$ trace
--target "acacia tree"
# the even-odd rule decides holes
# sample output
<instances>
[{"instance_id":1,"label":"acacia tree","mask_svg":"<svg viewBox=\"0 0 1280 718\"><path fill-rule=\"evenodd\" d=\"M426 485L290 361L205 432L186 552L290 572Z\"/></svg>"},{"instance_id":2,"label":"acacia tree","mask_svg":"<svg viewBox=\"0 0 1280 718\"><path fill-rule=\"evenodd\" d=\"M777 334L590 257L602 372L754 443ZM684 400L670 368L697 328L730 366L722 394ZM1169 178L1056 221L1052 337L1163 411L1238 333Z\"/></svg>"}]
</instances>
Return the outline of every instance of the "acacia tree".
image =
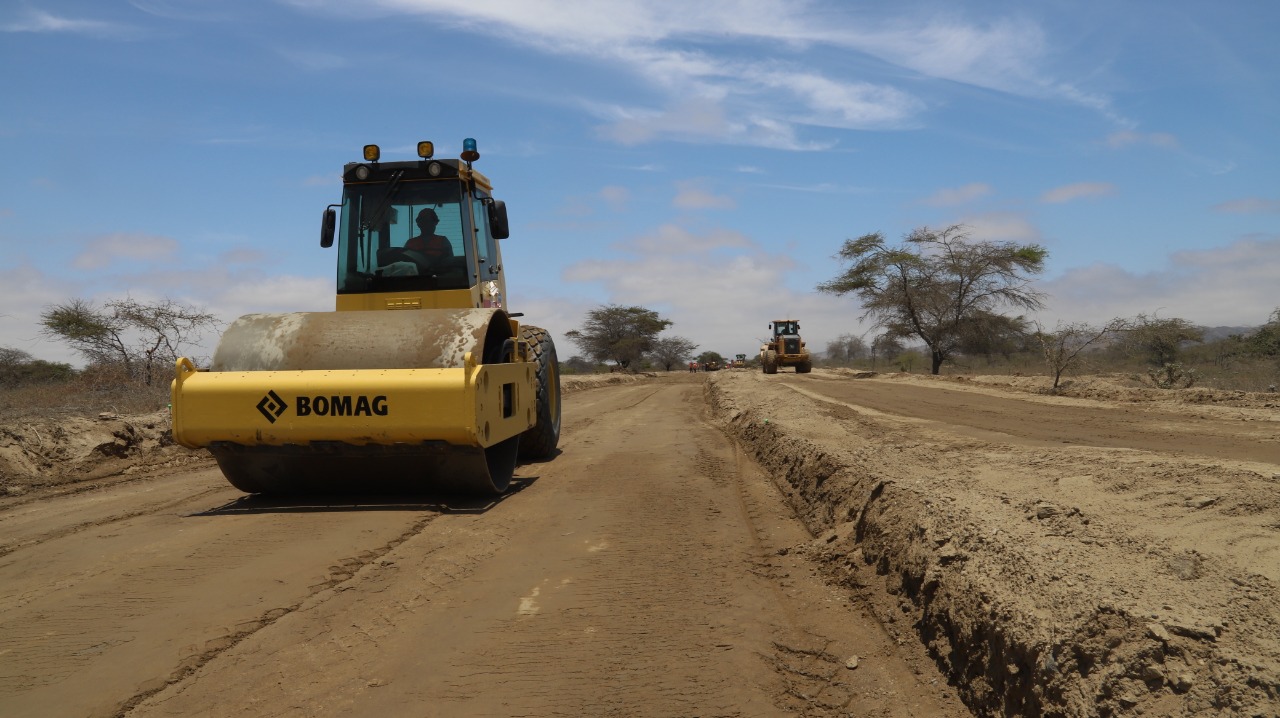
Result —
<instances>
[{"instance_id":1,"label":"acacia tree","mask_svg":"<svg viewBox=\"0 0 1280 718\"><path fill-rule=\"evenodd\" d=\"M1081 353L1088 347L1108 336L1126 330L1130 324L1125 320L1117 318L1100 328L1081 322L1057 325L1052 332L1045 332L1037 322L1035 337L1039 344L1046 363L1053 375L1052 392L1058 391L1061 378L1077 361Z\"/></svg>"},{"instance_id":2,"label":"acacia tree","mask_svg":"<svg viewBox=\"0 0 1280 718\"><path fill-rule=\"evenodd\" d=\"M590 311L582 328L566 332L565 336L575 343L585 353L597 362L614 361L619 367L626 369L652 349L659 333L672 325L671 321L662 318L654 311L638 306L623 306L609 304Z\"/></svg>"},{"instance_id":3,"label":"acacia tree","mask_svg":"<svg viewBox=\"0 0 1280 718\"><path fill-rule=\"evenodd\" d=\"M182 353L183 346L198 340L204 330L216 330L220 323L213 314L167 299L150 304L129 298L107 301L101 309L79 298L46 307L41 316L42 334L67 343L91 364L120 366L129 377L151 385L160 366L173 363Z\"/></svg>"},{"instance_id":4,"label":"acacia tree","mask_svg":"<svg viewBox=\"0 0 1280 718\"><path fill-rule=\"evenodd\" d=\"M1020 245L1012 242L972 241L962 224L938 230L921 227L904 236L902 246L890 247L880 232L845 241L836 258L851 265L834 278L817 286L819 291L838 295L857 294L864 308L863 318L870 318L889 335L902 338L916 337L923 341L931 354L931 373L938 374L942 363L951 358L976 321L996 313L1002 306L1033 309L1041 308L1043 295L1031 288L1031 276L1042 271L1047 250L1036 244Z\"/></svg>"},{"instance_id":5,"label":"acacia tree","mask_svg":"<svg viewBox=\"0 0 1280 718\"><path fill-rule=\"evenodd\" d=\"M827 360L836 364L847 365L860 358L867 353L867 346L861 337L851 334L842 334L835 339L827 343L824 355Z\"/></svg>"},{"instance_id":6,"label":"acacia tree","mask_svg":"<svg viewBox=\"0 0 1280 718\"><path fill-rule=\"evenodd\" d=\"M672 367L678 364L682 364L692 357L698 346L684 337L674 336L660 338L655 341L649 353L651 357L667 371L671 371Z\"/></svg>"},{"instance_id":7,"label":"acacia tree","mask_svg":"<svg viewBox=\"0 0 1280 718\"><path fill-rule=\"evenodd\" d=\"M1153 315L1138 314L1131 324L1124 338L1123 347L1130 355L1141 358L1155 367L1163 367L1175 363L1180 353L1181 345L1186 342L1203 342L1204 331L1187 320L1179 318L1161 319Z\"/></svg>"}]
</instances>

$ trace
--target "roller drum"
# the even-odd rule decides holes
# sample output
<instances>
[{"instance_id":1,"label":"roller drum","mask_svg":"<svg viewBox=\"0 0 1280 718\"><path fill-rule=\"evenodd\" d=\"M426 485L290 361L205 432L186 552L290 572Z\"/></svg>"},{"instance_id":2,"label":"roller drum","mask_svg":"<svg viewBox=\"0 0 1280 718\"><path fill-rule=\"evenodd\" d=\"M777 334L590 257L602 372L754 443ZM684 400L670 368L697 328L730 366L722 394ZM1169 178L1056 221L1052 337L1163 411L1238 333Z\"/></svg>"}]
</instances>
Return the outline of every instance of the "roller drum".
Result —
<instances>
[{"instance_id":1,"label":"roller drum","mask_svg":"<svg viewBox=\"0 0 1280 718\"><path fill-rule=\"evenodd\" d=\"M492 309L430 309L424 310L251 314L239 318L224 332L209 370L213 372L463 368L469 351L480 364L493 364L511 361L511 324L504 311ZM247 492L276 494L317 492L380 493L450 492L489 495L506 491L515 469L519 436L488 447L461 446L441 441L387 445L357 445L331 441L314 441L300 445L272 446L214 442L208 447L231 484ZM321 393L329 387L318 385L314 390Z\"/></svg>"}]
</instances>

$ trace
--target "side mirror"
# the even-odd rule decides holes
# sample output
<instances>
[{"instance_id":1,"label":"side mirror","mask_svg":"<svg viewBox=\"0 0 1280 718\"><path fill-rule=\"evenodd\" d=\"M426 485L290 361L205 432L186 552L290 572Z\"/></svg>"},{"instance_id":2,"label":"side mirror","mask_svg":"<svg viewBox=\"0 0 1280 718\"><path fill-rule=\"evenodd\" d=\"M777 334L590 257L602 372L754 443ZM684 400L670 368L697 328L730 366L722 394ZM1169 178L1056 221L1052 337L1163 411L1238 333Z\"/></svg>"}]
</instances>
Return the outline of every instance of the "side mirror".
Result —
<instances>
[{"instance_id":1,"label":"side mirror","mask_svg":"<svg viewBox=\"0 0 1280 718\"><path fill-rule=\"evenodd\" d=\"M505 239L509 237L509 226L505 202L500 200L494 200L488 204L488 214L490 229L492 235L494 239Z\"/></svg>"},{"instance_id":2,"label":"side mirror","mask_svg":"<svg viewBox=\"0 0 1280 718\"><path fill-rule=\"evenodd\" d=\"M326 208L323 212L320 244L322 248L328 248L332 246L334 238L336 226L336 211L332 208Z\"/></svg>"}]
</instances>

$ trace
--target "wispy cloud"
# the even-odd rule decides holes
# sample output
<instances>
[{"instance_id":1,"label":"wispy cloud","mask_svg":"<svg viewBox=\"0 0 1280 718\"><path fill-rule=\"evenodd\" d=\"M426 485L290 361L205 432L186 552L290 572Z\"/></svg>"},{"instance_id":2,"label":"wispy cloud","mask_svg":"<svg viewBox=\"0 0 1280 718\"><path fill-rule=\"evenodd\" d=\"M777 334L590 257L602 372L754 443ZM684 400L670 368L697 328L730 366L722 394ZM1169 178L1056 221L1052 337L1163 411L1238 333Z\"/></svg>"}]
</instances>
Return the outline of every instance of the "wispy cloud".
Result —
<instances>
[{"instance_id":1,"label":"wispy cloud","mask_svg":"<svg viewBox=\"0 0 1280 718\"><path fill-rule=\"evenodd\" d=\"M947 188L941 189L921 201L923 205L938 207L948 207L966 204L990 194L993 190L987 183L975 182L955 188Z\"/></svg>"},{"instance_id":2,"label":"wispy cloud","mask_svg":"<svg viewBox=\"0 0 1280 718\"><path fill-rule=\"evenodd\" d=\"M677 193L672 202L676 208L697 210L706 209L733 209L737 204L731 197L714 194L705 187L705 182L698 180L686 180L677 183Z\"/></svg>"},{"instance_id":3,"label":"wispy cloud","mask_svg":"<svg viewBox=\"0 0 1280 718\"><path fill-rule=\"evenodd\" d=\"M1211 208L1217 212L1242 214L1251 213L1280 213L1280 199L1273 199L1258 197L1250 197L1223 202L1215 205Z\"/></svg>"},{"instance_id":4,"label":"wispy cloud","mask_svg":"<svg viewBox=\"0 0 1280 718\"><path fill-rule=\"evenodd\" d=\"M149 262L166 259L174 254L178 248L178 242L172 238L140 234L114 233L89 239L83 251L74 258L73 264L76 268L85 270L102 268L120 260L135 260Z\"/></svg>"},{"instance_id":5,"label":"wispy cloud","mask_svg":"<svg viewBox=\"0 0 1280 718\"><path fill-rule=\"evenodd\" d=\"M1056 99L1099 111L1123 126L1130 124L1115 115L1109 99L1053 77L1043 69L1052 48L1042 26L1020 14L975 22L955 12L917 13L903 10L884 17L879 10L811 0L713 0L691 4L682 0L601 3L590 0L374 0L379 12L412 16L456 30L486 34L548 54L582 57L619 66L664 94L665 100L643 107L598 106L602 137L628 145L663 139L704 142L708 141L797 150L824 149L832 142L805 136L823 128L856 129L898 129L916 126L927 105L901 77L904 73L973 85L1025 97ZM836 74L814 70L813 53L835 50L855 60ZM338 0L289 0L304 11L346 12ZM888 79L872 80L862 61L870 59L901 69Z\"/></svg>"},{"instance_id":6,"label":"wispy cloud","mask_svg":"<svg viewBox=\"0 0 1280 718\"><path fill-rule=\"evenodd\" d=\"M1109 183L1097 182L1082 182L1062 186L1051 189L1041 195L1040 202L1052 204L1066 203L1077 199L1110 195L1115 192L1115 186Z\"/></svg>"},{"instance_id":7,"label":"wispy cloud","mask_svg":"<svg viewBox=\"0 0 1280 718\"><path fill-rule=\"evenodd\" d=\"M598 194L603 201L614 211L621 211L625 210L630 198L630 190L625 187L614 185L610 185L601 188Z\"/></svg>"},{"instance_id":8,"label":"wispy cloud","mask_svg":"<svg viewBox=\"0 0 1280 718\"><path fill-rule=\"evenodd\" d=\"M63 17L30 7L15 20L0 25L0 30L15 33L62 33L82 35L105 39L132 39L141 35L141 30L133 26L100 20Z\"/></svg>"}]
</instances>

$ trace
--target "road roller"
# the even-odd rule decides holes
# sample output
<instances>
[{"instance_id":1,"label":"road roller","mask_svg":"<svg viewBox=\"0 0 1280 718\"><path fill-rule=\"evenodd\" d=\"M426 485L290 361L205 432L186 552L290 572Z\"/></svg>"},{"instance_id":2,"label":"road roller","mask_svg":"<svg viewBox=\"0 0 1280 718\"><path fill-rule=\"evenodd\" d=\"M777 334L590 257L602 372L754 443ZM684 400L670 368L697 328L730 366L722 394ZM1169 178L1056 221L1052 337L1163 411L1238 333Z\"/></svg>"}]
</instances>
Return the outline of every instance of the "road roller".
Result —
<instances>
[{"instance_id":1,"label":"road roller","mask_svg":"<svg viewBox=\"0 0 1280 718\"><path fill-rule=\"evenodd\" d=\"M207 368L180 357L171 389L173 439L183 446L208 449L231 484L246 493L373 492L447 492L494 495L507 491L518 461L547 459L556 452L561 420L559 371L554 343L546 330L522 323L509 307L499 241L510 236L505 202L494 198L491 181L472 166L480 158L474 138L465 139L458 159L435 159L433 142L418 142L418 160L382 162L378 145L365 145L362 160L344 165L342 201L323 210L320 247L336 250L337 282L335 311L250 314L239 318L226 329Z\"/></svg>"}]
</instances>

